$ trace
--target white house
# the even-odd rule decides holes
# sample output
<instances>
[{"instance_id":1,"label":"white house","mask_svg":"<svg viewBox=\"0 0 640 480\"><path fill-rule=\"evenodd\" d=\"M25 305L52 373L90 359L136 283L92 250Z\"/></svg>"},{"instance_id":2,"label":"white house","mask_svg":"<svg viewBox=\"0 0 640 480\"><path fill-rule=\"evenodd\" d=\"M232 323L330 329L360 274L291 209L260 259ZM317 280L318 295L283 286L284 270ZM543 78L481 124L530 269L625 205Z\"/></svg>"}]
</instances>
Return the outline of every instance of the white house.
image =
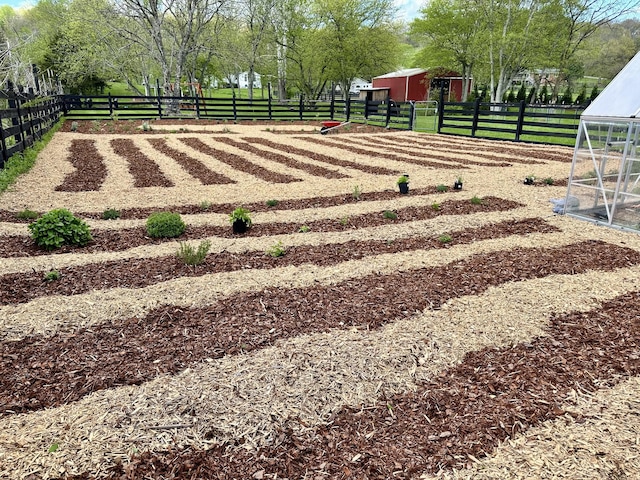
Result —
<instances>
[{"instance_id":1,"label":"white house","mask_svg":"<svg viewBox=\"0 0 640 480\"><path fill-rule=\"evenodd\" d=\"M249 88L249 71L240 73L236 78L236 75L231 75L223 79L223 83L228 84L232 84L237 85L238 88ZM253 88L258 89L262 87L261 80L261 74L254 72Z\"/></svg>"}]
</instances>

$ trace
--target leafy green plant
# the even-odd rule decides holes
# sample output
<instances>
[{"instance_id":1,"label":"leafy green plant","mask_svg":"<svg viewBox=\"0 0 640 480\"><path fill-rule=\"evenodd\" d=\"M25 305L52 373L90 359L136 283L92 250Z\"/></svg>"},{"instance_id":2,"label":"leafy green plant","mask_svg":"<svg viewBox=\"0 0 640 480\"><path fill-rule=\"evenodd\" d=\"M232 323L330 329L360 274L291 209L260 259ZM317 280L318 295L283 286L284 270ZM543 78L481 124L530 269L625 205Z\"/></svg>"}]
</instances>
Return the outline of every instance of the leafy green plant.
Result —
<instances>
[{"instance_id":1,"label":"leafy green plant","mask_svg":"<svg viewBox=\"0 0 640 480\"><path fill-rule=\"evenodd\" d=\"M311 230L309 226L305 225L304 225L300 227L298 231L301 233L305 233L310 231Z\"/></svg>"},{"instance_id":2,"label":"leafy green plant","mask_svg":"<svg viewBox=\"0 0 640 480\"><path fill-rule=\"evenodd\" d=\"M211 246L211 241L205 240L198 245L197 249L185 242L180 242L180 247L175 255L187 265L194 266L199 265L203 263L208 253Z\"/></svg>"},{"instance_id":3,"label":"leafy green plant","mask_svg":"<svg viewBox=\"0 0 640 480\"><path fill-rule=\"evenodd\" d=\"M470 199L471 203L475 205L481 205L482 203L482 199L476 196L475 196Z\"/></svg>"},{"instance_id":4,"label":"leafy green plant","mask_svg":"<svg viewBox=\"0 0 640 480\"><path fill-rule=\"evenodd\" d=\"M398 185L404 183L409 183L409 179L408 176L404 175L403 175L398 178L397 183Z\"/></svg>"},{"instance_id":5,"label":"leafy green plant","mask_svg":"<svg viewBox=\"0 0 640 480\"><path fill-rule=\"evenodd\" d=\"M279 241L268 249L266 253L272 257L277 258L283 256L286 252L286 247Z\"/></svg>"},{"instance_id":6,"label":"leafy green plant","mask_svg":"<svg viewBox=\"0 0 640 480\"><path fill-rule=\"evenodd\" d=\"M73 121L71 124L71 128L69 129L73 132L76 132L78 128L79 125L77 121Z\"/></svg>"},{"instance_id":7,"label":"leafy green plant","mask_svg":"<svg viewBox=\"0 0 640 480\"><path fill-rule=\"evenodd\" d=\"M554 182L553 178L549 177L548 177L544 179L544 183L548 185L553 185L554 183Z\"/></svg>"},{"instance_id":8,"label":"leafy green plant","mask_svg":"<svg viewBox=\"0 0 640 480\"><path fill-rule=\"evenodd\" d=\"M148 121L144 121L146 122L143 122L142 127L143 131L147 132L152 130L152 128Z\"/></svg>"},{"instance_id":9,"label":"leafy green plant","mask_svg":"<svg viewBox=\"0 0 640 480\"><path fill-rule=\"evenodd\" d=\"M61 278L61 274L56 270L50 270L49 272L44 275L44 280L48 282L51 282L59 280Z\"/></svg>"},{"instance_id":10,"label":"leafy green plant","mask_svg":"<svg viewBox=\"0 0 640 480\"><path fill-rule=\"evenodd\" d=\"M452 241L452 237L451 236L447 234L443 234L437 239L442 243L448 243Z\"/></svg>"},{"instance_id":11,"label":"leafy green plant","mask_svg":"<svg viewBox=\"0 0 640 480\"><path fill-rule=\"evenodd\" d=\"M267 200L266 203L267 206L272 207L276 206L279 202L279 201L275 199L270 199L272 200Z\"/></svg>"},{"instance_id":12,"label":"leafy green plant","mask_svg":"<svg viewBox=\"0 0 640 480\"><path fill-rule=\"evenodd\" d=\"M105 220L113 220L119 218L121 215L120 211L119 211L115 209L107 209L102 213L101 218Z\"/></svg>"},{"instance_id":13,"label":"leafy green plant","mask_svg":"<svg viewBox=\"0 0 640 480\"><path fill-rule=\"evenodd\" d=\"M17 219L28 220L33 220L37 218L38 218L39 214L36 212L28 209L24 209L26 210L21 211L16 214Z\"/></svg>"},{"instance_id":14,"label":"leafy green plant","mask_svg":"<svg viewBox=\"0 0 640 480\"><path fill-rule=\"evenodd\" d=\"M432 202L431 208L436 211L440 210L440 204L436 202L434 202L433 204Z\"/></svg>"},{"instance_id":15,"label":"leafy green plant","mask_svg":"<svg viewBox=\"0 0 640 480\"><path fill-rule=\"evenodd\" d=\"M357 202L360 198L362 193L361 186L357 185L356 185L353 187L352 196Z\"/></svg>"},{"instance_id":16,"label":"leafy green plant","mask_svg":"<svg viewBox=\"0 0 640 480\"><path fill-rule=\"evenodd\" d=\"M389 210L387 210L383 212L383 217L386 219L392 219L394 220L398 218L397 213L394 213L396 212Z\"/></svg>"},{"instance_id":17,"label":"leafy green plant","mask_svg":"<svg viewBox=\"0 0 640 480\"><path fill-rule=\"evenodd\" d=\"M55 209L45 214L37 220L28 226L32 237L38 246L47 250L51 250L59 248L63 245L84 246L92 240L89 227L85 222L74 216L68 209Z\"/></svg>"},{"instance_id":18,"label":"leafy green plant","mask_svg":"<svg viewBox=\"0 0 640 480\"><path fill-rule=\"evenodd\" d=\"M180 236L185 231L186 227L185 223L182 220L180 214L171 212L155 212L148 217L146 223L146 229L149 236L153 238L172 238Z\"/></svg>"},{"instance_id":19,"label":"leafy green plant","mask_svg":"<svg viewBox=\"0 0 640 480\"><path fill-rule=\"evenodd\" d=\"M238 220L242 220L249 228L252 224L252 220L250 216L250 212L246 209L242 207L238 207L229 215L229 219L230 223L232 223Z\"/></svg>"},{"instance_id":20,"label":"leafy green plant","mask_svg":"<svg viewBox=\"0 0 640 480\"><path fill-rule=\"evenodd\" d=\"M48 450L49 454L50 453L56 452L59 448L59 443L56 442L52 444L51 445Z\"/></svg>"},{"instance_id":21,"label":"leafy green plant","mask_svg":"<svg viewBox=\"0 0 640 480\"><path fill-rule=\"evenodd\" d=\"M206 211L207 210L211 207L212 203L208 201L202 201L199 205L200 210Z\"/></svg>"},{"instance_id":22,"label":"leafy green plant","mask_svg":"<svg viewBox=\"0 0 640 480\"><path fill-rule=\"evenodd\" d=\"M440 184L436 186L436 190L441 193L449 191L448 190L448 186L447 186L443 184Z\"/></svg>"},{"instance_id":23,"label":"leafy green plant","mask_svg":"<svg viewBox=\"0 0 640 480\"><path fill-rule=\"evenodd\" d=\"M349 221L349 217L345 216L340 219L340 224L344 226L346 226L347 225Z\"/></svg>"}]
</instances>

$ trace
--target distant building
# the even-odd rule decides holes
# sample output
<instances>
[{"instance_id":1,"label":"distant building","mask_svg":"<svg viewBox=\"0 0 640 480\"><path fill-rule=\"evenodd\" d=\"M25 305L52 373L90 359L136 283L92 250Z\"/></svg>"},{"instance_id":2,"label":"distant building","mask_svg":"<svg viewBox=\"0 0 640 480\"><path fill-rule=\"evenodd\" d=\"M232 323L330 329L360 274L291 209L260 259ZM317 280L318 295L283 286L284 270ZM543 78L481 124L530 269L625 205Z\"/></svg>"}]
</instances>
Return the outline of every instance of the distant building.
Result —
<instances>
[{"instance_id":1,"label":"distant building","mask_svg":"<svg viewBox=\"0 0 640 480\"><path fill-rule=\"evenodd\" d=\"M249 72L241 72L236 78L236 75L231 75L223 79L223 84L232 85L236 87L245 89L249 87ZM254 72L253 88L257 89L262 88L261 79L261 74Z\"/></svg>"},{"instance_id":2,"label":"distant building","mask_svg":"<svg viewBox=\"0 0 640 480\"><path fill-rule=\"evenodd\" d=\"M414 101L437 100L440 89L445 89L445 100L450 101L458 101L462 99L463 85L463 78L459 73L440 69L429 70L414 68L401 70L373 78L373 89L380 89L385 88L389 90L389 97L398 102ZM472 80L468 86L468 94L472 89Z\"/></svg>"}]
</instances>

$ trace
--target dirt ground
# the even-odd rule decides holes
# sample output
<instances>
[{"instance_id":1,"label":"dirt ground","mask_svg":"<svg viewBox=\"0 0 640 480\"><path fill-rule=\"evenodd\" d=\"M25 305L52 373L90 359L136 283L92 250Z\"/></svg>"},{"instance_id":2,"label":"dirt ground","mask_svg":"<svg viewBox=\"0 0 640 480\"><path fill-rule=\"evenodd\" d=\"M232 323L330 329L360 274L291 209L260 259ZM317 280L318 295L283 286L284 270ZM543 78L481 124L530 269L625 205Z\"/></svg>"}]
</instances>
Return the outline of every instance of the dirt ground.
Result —
<instances>
[{"instance_id":1,"label":"dirt ground","mask_svg":"<svg viewBox=\"0 0 640 480\"><path fill-rule=\"evenodd\" d=\"M0 477L16 479L88 478L353 479L640 478L638 400L640 389L640 236L552 214L550 199L564 197L572 154L571 148L501 142L354 126L320 136L319 125L157 121L145 132L140 122L67 122L42 152L34 168L0 197L0 334ZM25 209L41 214L55 208L67 208L90 225L93 239L86 247L66 247L50 252L37 248L29 235ZM145 230L146 218L155 211L180 212L187 231L178 238L152 239ZM196 247L206 240L211 247L202 265L186 266L175 254L186 245ZM246 234L233 234L228 216L238 205L249 209L254 224ZM409 175L409 194L401 195L395 182L400 175ZM540 179L533 186L522 184L528 174ZM118 211L118 219L102 219L108 209ZM458 177L464 182L461 191L452 187Z\"/></svg>"}]
</instances>

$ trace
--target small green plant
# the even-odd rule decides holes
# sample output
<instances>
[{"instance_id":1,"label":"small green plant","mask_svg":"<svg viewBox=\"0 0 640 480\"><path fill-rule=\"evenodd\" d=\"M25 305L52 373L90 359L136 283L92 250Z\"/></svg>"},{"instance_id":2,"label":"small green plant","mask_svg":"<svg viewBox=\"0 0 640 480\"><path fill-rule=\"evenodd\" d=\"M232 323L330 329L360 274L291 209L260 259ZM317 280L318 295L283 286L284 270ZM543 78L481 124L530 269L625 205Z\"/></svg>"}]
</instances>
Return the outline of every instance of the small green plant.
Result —
<instances>
[{"instance_id":1,"label":"small green plant","mask_svg":"<svg viewBox=\"0 0 640 480\"><path fill-rule=\"evenodd\" d=\"M59 248L63 245L84 246L89 243L92 239L88 225L84 221L74 216L68 209L55 209L45 214L37 220L28 226L32 237L38 246L47 250L51 250Z\"/></svg>"},{"instance_id":2,"label":"small green plant","mask_svg":"<svg viewBox=\"0 0 640 480\"><path fill-rule=\"evenodd\" d=\"M212 203L208 201L202 201L199 205L200 210L207 211L211 207Z\"/></svg>"},{"instance_id":3,"label":"small green plant","mask_svg":"<svg viewBox=\"0 0 640 480\"><path fill-rule=\"evenodd\" d=\"M283 244L279 241L268 249L266 253L272 257L277 258L282 256L286 253L286 249Z\"/></svg>"},{"instance_id":4,"label":"small green plant","mask_svg":"<svg viewBox=\"0 0 640 480\"><path fill-rule=\"evenodd\" d=\"M252 221L250 216L250 212L246 209L242 207L237 207L229 216L229 220L232 224L238 220L242 220L248 228L252 225Z\"/></svg>"},{"instance_id":5,"label":"small green plant","mask_svg":"<svg viewBox=\"0 0 640 480\"><path fill-rule=\"evenodd\" d=\"M71 124L71 130L72 132L76 132L78 128L79 125L77 121L73 121Z\"/></svg>"},{"instance_id":6,"label":"small green plant","mask_svg":"<svg viewBox=\"0 0 640 480\"><path fill-rule=\"evenodd\" d=\"M142 127L143 131L147 132L152 130L152 128L148 121L144 121L146 122L143 122Z\"/></svg>"},{"instance_id":7,"label":"small green plant","mask_svg":"<svg viewBox=\"0 0 640 480\"><path fill-rule=\"evenodd\" d=\"M148 217L146 223L146 229L149 236L153 238L172 238L180 236L185 231L186 227L185 223L182 220L180 214L171 212L155 212Z\"/></svg>"},{"instance_id":8,"label":"small green plant","mask_svg":"<svg viewBox=\"0 0 640 480\"><path fill-rule=\"evenodd\" d=\"M440 209L440 204L436 202L434 202L433 204L432 202L431 208L435 211L441 210Z\"/></svg>"},{"instance_id":9,"label":"small green plant","mask_svg":"<svg viewBox=\"0 0 640 480\"><path fill-rule=\"evenodd\" d=\"M51 282L59 280L61 278L61 274L56 270L50 270L49 272L44 275L44 280L48 282Z\"/></svg>"},{"instance_id":10,"label":"small green plant","mask_svg":"<svg viewBox=\"0 0 640 480\"><path fill-rule=\"evenodd\" d=\"M56 452L59 448L59 443L55 442L56 443L52 443L48 450L49 454L50 453Z\"/></svg>"},{"instance_id":11,"label":"small green plant","mask_svg":"<svg viewBox=\"0 0 640 480\"><path fill-rule=\"evenodd\" d=\"M452 241L452 237L451 236L447 234L443 234L437 239L442 243L449 243Z\"/></svg>"},{"instance_id":12,"label":"small green plant","mask_svg":"<svg viewBox=\"0 0 640 480\"><path fill-rule=\"evenodd\" d=\"M27 220L35 220L40 215L36 212L28 209L26 209L22 211L17 213L16 216L18 219Z\"/></svg>"},{"instance_id":13,"label":"small green plant","mask_svg":"<svg viewBox=\"0 0 640 480\"><path fill-rule=\"evenodd\" d=\"M436 190L441 193L449 191L447 186L443 184L440 184L436 186Z\"/></svg>"},{"instance_id":14,"label":"small green plant","mask_svg":"<svg viewBox=\"0 0 640 480\"><path fill-rule=\"evenodd\" d=\"M300 227L298 231L301 233L306 233L310 231L311 230L309 226L305 225L304 225Z\"/></svg>"},{"instance_id":15,"label":"small green plant","mask_svg":"<svg viewBox=\"0 0 640 480\"><path fill-rule=\"evenodd\" d=\"M394 213L396 212L389 210L387 210L383 212L383 217L386 219L390 219L394 220L398 218L397 213Z\"/></svg>"},{"instance_id":16,"label":"small green plant","mask_svg":"<svg viewBox=\"0 0 640 480\"><path fill-rule=\"evenodd\" d=\"M272 199L266 201L266 205L270 207L274 207L279 203L278 200Z\"/></svg>"},{"instance_id":17,"label":"small green plant","mask_svg":"<svg viewBox=\"0 0 640 480\"><path fill-rule=\"evenodd\" d=\"M224 127L222 130L223 133L232 133L229 127Z\"/></svg>"},{"instance_id":18,"label":"small green plant","mask_svg":"<svg viewBox=\"0 0 640 480\"><path fill-rule=\"evenodd\" d=\"M176 254L179 259L183 261L186 265L195 266L199 265L203 263L208 253L211 246L211 242L207 240L200 242L196 250L192 245L180 241L180 247Z\"/></svg>"},{"instance_id":19,"label":"small green plant","mask_svg":"<svg viewBox=\"0 0 640 480\"><path fill-rule=\"evenodd\" d=\"M115 209L107 209L102 213L101 218L105 220L111 220L118 219L121 215L120 211L119 211Z\"/></svg>"},{"instance_id":20,"label":"small green plant","mask_svg":"<svg viewBox=\"0 0 640 480\"><path fill-rule=\"evenodd\" d=\"M462 184L463 182L463 180L461 176L458 176L456 180L456 183Z\"/></svg>"},{"instance_id":21,"label":"small green plant","mask_svg":"<svg viewBox=\"0 0 640 480\"><path fill-rule=\"evenodd\" d=\"M475 205L481 205L482 203L482 199L476 196L475 196L470 199L471 203Z\"/></svg>"},{"instance_id":22,"label":"small green plant","mask_svg":"<svg viewBox=\"0 0 640 480\"><path fill-rule=\"evenodd\" d=\"M347 225L349 221L349 217L345 217L347 216L340 218L340 224L344 226L346 226Z\"/></svg>"},{"instance_id":23,"label":"small green plant","mask_svg":"<svg viewBox=\"0 0 640 480\"><path fill-rule=\"evenodd\" d=\"M553 178L549 177L548 177L544 179L544 183L548 185L553 185L554 183L554 182Z\"/></svg>"},{"instance_id":24,"label":"small green plant","mask_svg":"<svg viewBox=\"0 0 640 480\"><path fill-rule=\"evenodd\" d=\"M357 202L360 198L362 193L361 186L357 185L356 185L353 187L352 196Z\"/></svg>"},{"instance_id":25,"label":"small green plant","mask_svg":"<svg viewBox=\"0 0 640 480\"><path fill-rule=\"evenodd\" d=\"M406 183L409 183L409 179L408 176L404 175L403 175L398 178L397 183L398 185Z\"/></svg>"}]
</instances>

